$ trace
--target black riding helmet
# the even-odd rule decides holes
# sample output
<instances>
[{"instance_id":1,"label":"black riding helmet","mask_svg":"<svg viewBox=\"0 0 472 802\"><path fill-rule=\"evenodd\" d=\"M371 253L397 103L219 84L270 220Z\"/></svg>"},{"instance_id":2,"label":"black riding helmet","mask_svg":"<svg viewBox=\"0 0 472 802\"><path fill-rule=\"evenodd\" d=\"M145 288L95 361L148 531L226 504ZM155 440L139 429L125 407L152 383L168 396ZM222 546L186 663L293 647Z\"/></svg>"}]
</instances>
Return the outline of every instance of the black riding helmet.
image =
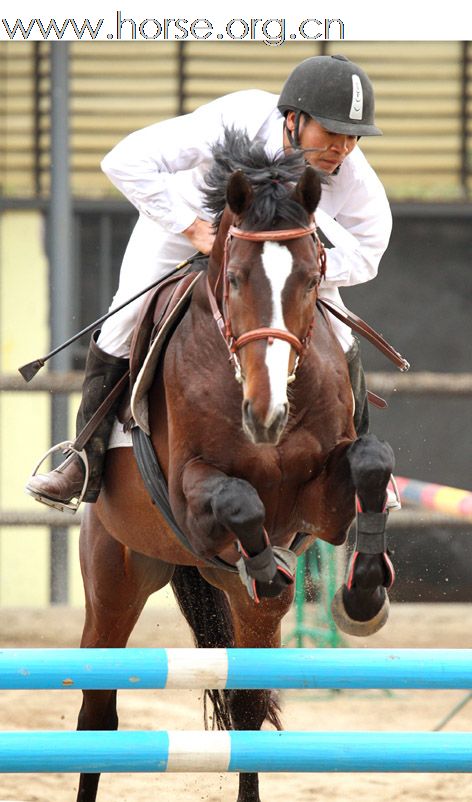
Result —
<instances>
[{"instance_id":1,"label":"black riding helmet","mask_svg":"<svg viewBox=\"0 0 472 802\"><path fill-rule=\"evenodd\" d=\"M342 55L318 56L306 59L297 66L288 77L282 89L278 103L279 110L285 115L289 111L295 111L297 115L294 143L298 144L298 122L301 114L308 114L330 132L358 136L375 136L382 135L382 131L375 126L374 113L375 109L373 88L369 78L362 69Z\"/></svg>"}]
</instances>

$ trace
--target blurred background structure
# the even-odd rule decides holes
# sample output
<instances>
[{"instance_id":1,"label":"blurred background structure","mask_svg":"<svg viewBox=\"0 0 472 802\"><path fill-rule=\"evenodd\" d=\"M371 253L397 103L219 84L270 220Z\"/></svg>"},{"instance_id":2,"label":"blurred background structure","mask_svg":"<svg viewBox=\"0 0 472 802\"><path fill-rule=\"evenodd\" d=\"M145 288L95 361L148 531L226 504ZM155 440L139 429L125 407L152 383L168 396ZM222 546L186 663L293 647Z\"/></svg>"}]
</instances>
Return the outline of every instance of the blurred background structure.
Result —
<instances>
[{"instance_id":1,"label":"blurred background structure","mask_svg":"<svg viewBox=\"0 0 472 802\"><path fill-rule=\"evenodd\" d=\"M259 43L159 43L143 42L91 43L1 42L0 53L0 606L83 603L78 565L76 527L69 529L23 493L24 484L37 458L55 441L72 434L87 338L50 366L58 378L46 369L27 386L17 374L17 367L39 356L105 312L115 289L122 255L137 213L114 189L100 170L100 158L128 133L153 122L190 111L205 102L231 91L256 87L278 93L289 70L306 56L340 52L362 65L373 80L377 99L377 121L385 137L365 139L359 143L386 187L394 213L394 234L375 281L343 292L346 304L384 334L412 363L411 374L403 377L366 343L362 350L371 388L389 400L389 410L372 412L373 430L394 445L399 475L472 490L470 415L471 402L472 278L471 196L472 188L472 42L354 42L286 43L278 48ZM470 601L472 597L471 524L418 516L405 526L391 517L391 528L399 578L395 593L398 600Z\"/></svg>"}]
</instances>

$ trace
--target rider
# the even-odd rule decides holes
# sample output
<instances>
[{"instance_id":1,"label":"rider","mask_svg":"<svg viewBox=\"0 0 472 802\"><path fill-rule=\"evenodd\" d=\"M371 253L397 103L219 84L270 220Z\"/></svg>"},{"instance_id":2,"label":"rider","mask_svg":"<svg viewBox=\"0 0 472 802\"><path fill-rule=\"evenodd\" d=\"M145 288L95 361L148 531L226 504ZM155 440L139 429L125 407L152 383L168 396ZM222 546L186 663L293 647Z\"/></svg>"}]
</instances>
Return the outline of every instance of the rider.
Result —
<instances>
[{"instance_id":1,"label":"rider","mask_svg":"<svg viewBox=\"0 0 472 802\"><path fill-rule=\"evenodd\" d=\"M279 97L261 90L239 91L215 100L189 114L154 124L125 137L102 161L103 171L140 212L123 259L118 290L111 305L111 311L197 251L209 254L215 235L210 215L205 206L201 188L212 157L210 146L220 138L224 127L245 128L251 140L264 142L267 153L274 156L282 149L303 148L307 162L326 175L316 219L327 245L327 274L319 295L342 305L338 288L362 283L374 278L391 233L391 211L382 185L357 144L360 136L378 136L382 133L374 123L374 91L366 72L343 56L315 56L300 63L290 74ZM107 320L92 339L87 359L82 398L77 421L79 432L127 369L132 332L142 300L131 303ZM61 507L80 495L84 482L83 461L73 453L57 469L30 477L26 490L37 499ZM347 356L356 404L354 421L358 435L366 432L368 425L366 393L358 345L347 326L333 318L333 327ZM84 500L94 502L98 497L105 454L115 412L113 405L86 446L90 474Z\"/></svg>"}]
</instances>

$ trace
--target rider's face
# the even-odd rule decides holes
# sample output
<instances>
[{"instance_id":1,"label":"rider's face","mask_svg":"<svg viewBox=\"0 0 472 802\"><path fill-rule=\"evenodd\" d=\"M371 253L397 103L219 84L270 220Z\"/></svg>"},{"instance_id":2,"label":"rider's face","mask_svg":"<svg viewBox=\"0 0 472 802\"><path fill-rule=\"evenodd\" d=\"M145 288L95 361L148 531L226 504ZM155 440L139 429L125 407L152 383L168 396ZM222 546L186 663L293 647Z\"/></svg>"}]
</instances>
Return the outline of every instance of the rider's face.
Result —
<instances>
[{"instance_id":1,"label":"rider's face","mask_svg":"<svg viewBox=\"0 0 472 802\"><path fill-rule=\"evenodd\" d=\"M299 134L301 148L305 149L305 156L308 163L325 173L332 174L352 151L357 143L357 137L353 135L339 134L326 130L322 125L313 119L302 115L300 119ZM295 122L295 112L289 112L287 116L287 128L293 133Z\"/></svg>"}]
</instances>

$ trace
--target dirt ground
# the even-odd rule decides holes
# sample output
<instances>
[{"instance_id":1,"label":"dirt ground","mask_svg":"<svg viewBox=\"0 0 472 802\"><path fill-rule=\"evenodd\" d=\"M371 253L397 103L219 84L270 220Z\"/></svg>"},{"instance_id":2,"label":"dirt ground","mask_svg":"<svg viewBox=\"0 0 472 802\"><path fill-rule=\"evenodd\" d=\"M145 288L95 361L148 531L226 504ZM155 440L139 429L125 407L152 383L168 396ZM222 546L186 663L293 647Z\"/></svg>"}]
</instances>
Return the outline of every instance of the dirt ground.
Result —
<instances>
[{"instance_id":1,"label":"dirt ground","mask_svg":"<svg viewBox=\"0 0 472 802\"><path fill-rule=\"evenodd\" d=\"M466 691L345 691L337 693L309 691L284 691L282 698L284 727L288 730L430 730L465 696ZM266 774L261 776L261 795L264 802L343 802L360 799L364 802L404 802L452 802L456 800L472 800L472 776L443 774ZM471 646L471 611L468 605L445 604L413 605L392 605L390 620L384 630L368 640L347 639L351 646L389 647L462 648ZM205 802L236 802L237 775L203 774L108 774L102 776L98 797L99 802L184 802L189 799ZM202 729L201 693L196 691L120 691L119 708L121 729ZM74 730L80 702L80 691L1 691L0 730L55 729ZM78 645L83 617L81 610L56 608L49 610L1 610L1 647L62 647ZM70 774L46 774L42 775L4 775L0 777L0 802L74 802L78 776ZM130 642L131 646L192 646L186 625L169 602L163 609L152 608L144 613ZM446 726L446 730L464 731L472 729L472 706L471 702ZM284 630L289 631L292 622L288 619Z\"/></svg>"}]
</instances>

